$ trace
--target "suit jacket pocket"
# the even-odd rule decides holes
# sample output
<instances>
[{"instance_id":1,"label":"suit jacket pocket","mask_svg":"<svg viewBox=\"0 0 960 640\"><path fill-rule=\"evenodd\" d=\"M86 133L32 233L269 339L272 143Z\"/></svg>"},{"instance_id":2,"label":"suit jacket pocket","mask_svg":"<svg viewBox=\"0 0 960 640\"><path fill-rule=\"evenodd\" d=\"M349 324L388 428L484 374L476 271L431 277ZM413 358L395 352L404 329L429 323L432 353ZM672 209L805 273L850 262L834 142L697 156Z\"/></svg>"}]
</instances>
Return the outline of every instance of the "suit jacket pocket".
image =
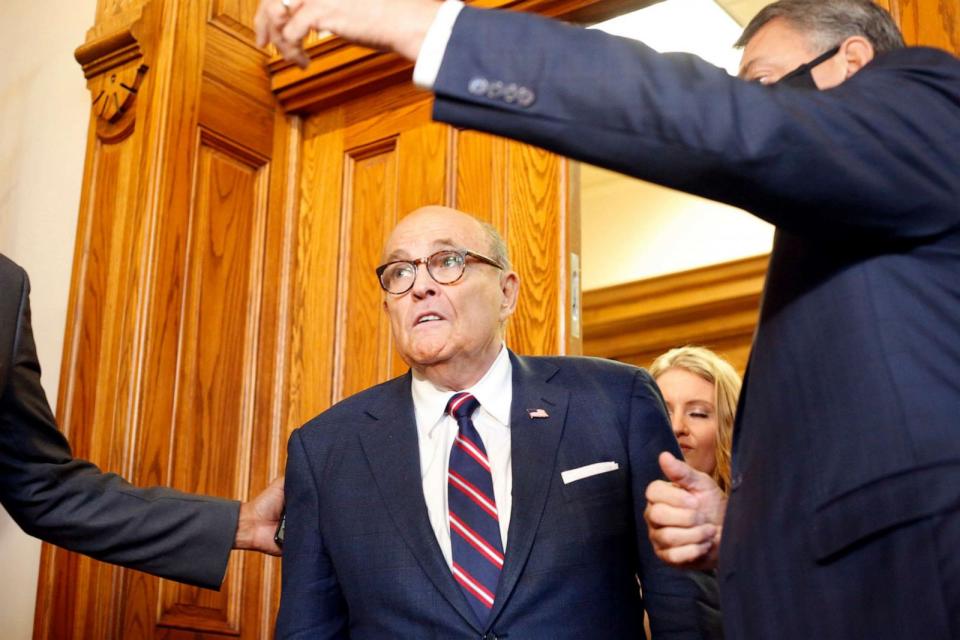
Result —
<instances>
[{"instance_id":1,"label":"suit jacket pocket","mask_svg":"<svg viewBox=\"0 0 960 640\"><path fill-rule=\"evenodd\" d=\"M566 484L560 480L565 500L570 501L593 500L623 497L626 490L626 472L621 464L620 468L582 478Z\"/></svg>"},{"instance_id":2,"label":"suit jacket pocket","mask_svg":"<svg viewBox=\"0 0 960 640\"><path fill-rule=\"evenodd\" d=\"M856 543L868 537L950 509L960 508L960 461L909 469L874 480L855 489L827 499L818 506L814 514L812 532L814 553L818 561L827 562Z\"/></svg>"}]
</instances>

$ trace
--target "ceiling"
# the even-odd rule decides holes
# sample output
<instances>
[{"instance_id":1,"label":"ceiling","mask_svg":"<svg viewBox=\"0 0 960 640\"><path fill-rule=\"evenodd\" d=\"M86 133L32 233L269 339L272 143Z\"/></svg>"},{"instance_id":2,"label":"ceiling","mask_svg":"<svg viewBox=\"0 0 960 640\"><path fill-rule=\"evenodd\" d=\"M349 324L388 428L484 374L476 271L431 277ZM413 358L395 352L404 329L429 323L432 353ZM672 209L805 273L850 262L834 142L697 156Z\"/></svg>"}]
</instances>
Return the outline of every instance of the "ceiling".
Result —
<instances>
[{"instance_id":1,"label":"ceiling","mask_svg":"<svg viewBox=\"0 0 960 640\"><path fill-rule=\"evenodd\" d=\"M759 11L763 7L771 2L771 0L716 0L717 4L719 5L737 21L741 26L745 26Z\"/></svg>"}]
</instances>

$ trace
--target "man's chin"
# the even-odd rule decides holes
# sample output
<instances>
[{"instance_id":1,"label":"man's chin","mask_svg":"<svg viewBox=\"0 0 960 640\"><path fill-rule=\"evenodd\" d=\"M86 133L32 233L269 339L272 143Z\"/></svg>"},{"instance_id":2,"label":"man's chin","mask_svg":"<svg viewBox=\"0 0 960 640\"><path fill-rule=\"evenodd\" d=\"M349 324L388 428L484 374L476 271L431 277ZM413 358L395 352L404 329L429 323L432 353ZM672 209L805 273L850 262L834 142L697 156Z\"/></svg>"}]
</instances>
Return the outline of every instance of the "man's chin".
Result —
<instances>
[{"instance_id":1,"label":"man's chin","mask_svg":"<svg viewBox=\"0 0 960 640\"><path fill-rule=\"evenodd\" d=\"M449 354L445 352L443 343L438 345L418 345L414 348L410 349L408 353L403 354L406 362L413 367L424 367L439 364L449 359Z\"/></svg>"}]
</instances>

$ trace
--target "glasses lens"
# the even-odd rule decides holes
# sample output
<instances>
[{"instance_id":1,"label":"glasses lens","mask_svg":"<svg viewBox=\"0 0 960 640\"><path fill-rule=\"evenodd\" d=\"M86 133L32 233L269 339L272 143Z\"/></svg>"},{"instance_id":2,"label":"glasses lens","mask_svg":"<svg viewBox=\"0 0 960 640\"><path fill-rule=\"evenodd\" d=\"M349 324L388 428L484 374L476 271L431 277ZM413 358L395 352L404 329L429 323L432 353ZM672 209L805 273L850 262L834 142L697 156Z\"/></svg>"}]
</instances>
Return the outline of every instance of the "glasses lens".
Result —
<instances>
[{"instance_id":1,"label":"glasses lens","mask_svg":"<svg viewBox=\"0 0 960 640\"><path fill-rule=\"evenodd\" d=\"M437 282L441 284L449 284L455 282L462 276L464 269L464 257L459 253L452 251L443 251L433 254L428 261L428 269L432 278Z\"/></svg>"},{"instance_id":2,"label":"glasses lens","mask_svg":"<svg viewBox=\"0 0 960 640\"><path fill-rule=\"evenodd\" d=\"M409 262L396 262L388 265L381 275L380 279L384 289L391 293L402 293L411 288L416 276L416 268L414 264Z\"/></svg>"}]
</instances>

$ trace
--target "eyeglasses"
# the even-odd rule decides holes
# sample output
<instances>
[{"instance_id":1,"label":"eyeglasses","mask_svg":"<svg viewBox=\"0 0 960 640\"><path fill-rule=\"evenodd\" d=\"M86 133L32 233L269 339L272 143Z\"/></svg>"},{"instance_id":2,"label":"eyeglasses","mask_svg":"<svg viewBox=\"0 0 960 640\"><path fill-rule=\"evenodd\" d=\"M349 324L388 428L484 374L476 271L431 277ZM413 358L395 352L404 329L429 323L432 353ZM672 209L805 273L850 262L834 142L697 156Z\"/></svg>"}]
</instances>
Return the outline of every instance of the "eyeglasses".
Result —
<instances>
[{"instance_id":1,"label":"eyeglasses","mask_svg":"<svg viewBox=\"0 0 960 640\"><path fill-rule=\"evenodd\" d=\"M468 250L441 250L427 257L411 260L392 261L378 267L376 271L382 289L391 294L398 295L405 293L414 287L419 265L424 263L430 277L439 284L451 284L458 281L463 276L468 257L501 270L505 268L495 260Z\"/></svg>"}]
</instances>

